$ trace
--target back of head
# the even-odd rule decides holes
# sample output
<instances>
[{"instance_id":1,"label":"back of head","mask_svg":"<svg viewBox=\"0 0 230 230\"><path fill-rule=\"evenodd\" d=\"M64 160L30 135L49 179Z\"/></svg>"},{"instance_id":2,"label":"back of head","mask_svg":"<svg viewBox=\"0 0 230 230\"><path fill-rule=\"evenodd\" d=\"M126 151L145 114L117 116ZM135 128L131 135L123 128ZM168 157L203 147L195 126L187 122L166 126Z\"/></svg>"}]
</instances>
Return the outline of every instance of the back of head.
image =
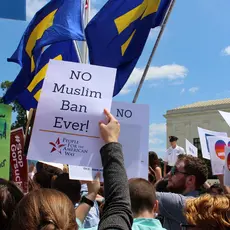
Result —
<instances>
[{"instance_id":1,"label":"back of head","mask_svg":"<svg viewBox=\"0 0 230 230\"><path fill-rule=\"evenodd\" d=\"M55 175L59 175L63 173L63 172L64 171L59 168L55 167L51 165L46 164L42 162L37 162L36 167L36 169L38 173L41 172L45 171L51 174Z\"/></svg>"},{"instance_id":2,"label":"back of head","mask_svg":"<svg viewBox=\"0 0 230 230\"><path fill-rule=\"evenodd\" d=\"M131 205L132 211L134 215L140 215L141 213L146 211L151 212L153 211L156 200L155 190L152 184L146 180L141 178L136 178L138 179L130 179L129 182L129 188L131 201Z\"/></svg>"},{"instance_id":3,"label":"back of head","mask_svg":"<svg viewBox=\"0 0 230 230\"><path fill-rule=\"evenodd\" d=\"M22 192L13 182L7 181L3 179L0 179L0 223L1 229L6 229L9 223L14 211L16 206L18 203L23 197L24 196Z\"/></svg>"},{"instance_id":4,"label":"back of head","mask_svg":"<svg viewBox=\"0 0 230 230\"><path fill-rule=\"evenodd\" d=\"M196 183L195 185L196 189L198 189L205 183L208 178L208 169L205 163L202 159L188 155L187 155L182 154L178 156L178 161L183 161L184 163L184 168L187 174L188 173L190 175L194 175L196 179Z\"/></svg>"},{"instance_id":5,"label":"back of head","mask_svg":"<svg viewBox=\"0 0 230 230\"><path fill-rule=\"evenodd\" d=\"M11 230L26 230L30 229L51 230L59 230L57 229L66 230L76 230L77 228L75 217L74 207L72 203L65 194L55 190L47 189L42 189L30 192L20 201L16 209L11 222Z\"/></svg>"},{"instance_id":6,"label":"back of head","mask_svg":"<svg viewBox=\"0 0 230 230\"><path fill-rule=\"evenodd\" d=\"M81 185L80 181L76 180L71 180L69 179L69 175L68 173L64 173L60 175L56 177L56 178L52 183L52 188L62 192L67 195L72 202L74 204L78 203L81 197L80 193L81 189Z\"/></svg>"},{"instance_id":7,"label":"back of head","mask_svg":"<svg viewBox=\"0 0 230 230\"><path fill-rule=\"evenodd\" d=\"M209 193L212 195L220 195L224 194L224 191L220 184L213 184L209 189Z\"/></svg>"},{"instance_id":8,"label":"back of head","mask_svg":"<svg viewBox=\"0 0 230 230\"><path fill-rule=\"evenodd\" d=\"M33 179L36 184L39 185L40 188L51 188L51 181L52 183L53 174L50 173L46 171L40 171L42 172L38 172L34 175Z\"/></svg>"},{"instance_id":9,"label":"back of head","mask_svg":"<svg viewBox=\"0 0 230 230\"><path fill-rule=\"evenodd\" d=\"M153 168L154 170L155 168L156 167L160 165L158 157L156 153L152 151L150 151L149 154L149 166Z\"/></svg>"},{"instance_id":10,"label":"back of head","mask_svg":"<svg viewBox=\"0 0 230 230\"><path fill-rule=\"evenodd\" d=\"M230 195L221 195L213 196L209 194L204 195L197 198L189 199L186 202L185 211L185 215L188 222L190 224L194 225L203 230L225 230L230 229Z\"/></svg>"}]
</instances>

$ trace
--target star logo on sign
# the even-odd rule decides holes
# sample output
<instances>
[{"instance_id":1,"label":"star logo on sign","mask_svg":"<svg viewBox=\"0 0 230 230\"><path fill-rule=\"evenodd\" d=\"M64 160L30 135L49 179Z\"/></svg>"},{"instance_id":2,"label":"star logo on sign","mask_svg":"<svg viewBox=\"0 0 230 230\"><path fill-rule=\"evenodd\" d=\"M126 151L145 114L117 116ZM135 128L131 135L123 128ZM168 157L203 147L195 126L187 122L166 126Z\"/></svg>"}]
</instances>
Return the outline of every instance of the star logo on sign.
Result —
<instances>
[{"instance_id":1,"label":"star logo on sign","mask_svg":"<svg viewBox=\"0 0 230 230\"><path fill-rule=\"evenodd\" d=\"M65 146L65 144L60 144L60 139L58 138L55 143L53 142L49 142L49 144L53 146L52 151L51 149L51 153L55 151L59 152L61 155L61 148Z\"/></svg>"}]
</instances>

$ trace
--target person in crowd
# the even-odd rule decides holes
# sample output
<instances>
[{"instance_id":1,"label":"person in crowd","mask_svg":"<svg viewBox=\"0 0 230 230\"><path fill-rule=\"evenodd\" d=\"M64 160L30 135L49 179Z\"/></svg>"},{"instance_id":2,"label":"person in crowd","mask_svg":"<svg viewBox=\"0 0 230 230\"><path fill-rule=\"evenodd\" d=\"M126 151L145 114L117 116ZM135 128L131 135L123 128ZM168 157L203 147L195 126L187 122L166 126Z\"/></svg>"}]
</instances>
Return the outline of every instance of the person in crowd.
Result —
<instances>
[{"instance_id":1,"label":"person in crowd","mask_svg":"<svg viewBox=\"0 0 230 230\"><path fill-rule=\"evenodd\" d=\"M22 192L14 183L1 178L0 179L0 229L4 229L3 230L7 229L16 206L23 197L24 196Z\"/></svg>"},{"instance_id":2,"label":"person in crowd","mask_svg":"<svg viewBox=\"0 0 230 230\"><path fill-rule=\"evenodd\" d=\"M77 207L81 199L81 196L84 195L84 196L88 194L88 190L87 185L81 185L81 182L78 180L71 180L69 179L69 175L68 173L64 173L57 176L56 176L52 183L52 188L62 192L67 195L70 200L72 201L73 205ZM84 228L90 228L98 225L100 216L99 213L99 208L97 203L95 200L93 208L92 207L84 220L83 225ZM83 192L82 188L84 188Z\"/></svg>"},{"instance_id":3,"label":"person in crowd","mask_svg":"<svg viewBox=\"0 0 230 230\"><path fill-rule=\"evenodd\" d=\"M211 187L210 185L209 192L211 195L223 195L224 194L224 190L223 189L220 185L221 184L213 184Z\"/></svg>"},{"instance_id":4,"label":"person in crowd","mask_svg":"<svg viewBox=\"0 0 230 230\"><path fill-rule=\"evenodd\" d=\"M118 142L120 131L120 126L118 121L106 110L104 112L107 118L108 123L100 122L99 126L102 139L104 140L105 144L100 150L103 168L104 186L104 193L105 201L100 221L98 227L94 227L95 229L104 230L113 229L126 230L131 229L133 221L132 215L128 181L126 171L124 165L124 160L122 150L122 146ZM98 183L98 191L91 194L92 198L88 200L83 199L80 206L76 210L77 212L82 213L87 213L92 206L98 192L100 188L100 183ZM96 181L100 182L97 175Z\"/></svg>"},{"instance_id":5,"label":"person in crowd","mask_svg":"<svg viewBox=\"0 0 230 230\"><path fill-rule=\"evenodd\" d=\"M33 176L33 180L37 187L42 188L51 188L52 179L54 175L50 173L47 171L43 171L35 173L34 178Z\"/></svg>"},{"instance_id":6,"label":"person in crowd","mask_svg":"<svg viewBox=\"0 0 230 230\"><path fill-rule=\"evenodd\" d=\"M50 173L51 174L55 175L59 175L63 173L63 170L61 168L55 167L51 165L45 164L47 163L40 162L38 161L36 165L36 170L38 173L41 172L45 171Z\"/></svg>"},{"instance_id":7,"label":"person in crowd","mask_svg":"<svg viewBox=\"0 0 230 230\"><path fill-rule=\"evenodd\" d=\"M132 228L134 230L162 230L164 229L161 224L159 220L155 219L157 215L158 207L158 201L156 200L156 196L154 187L151 183L144 179L139 178L137 179L131 179L129 182L129 189L131 202L131 206L134 219L133 225Z\"/></svg>"},{"instance_id":8,"label":"person in crowd","mask_svg":"<svg viewBox=\"0 0 230 230\"><path fill-rule=\"evenodd\" d=\"M36 172L33 178L34 182L41 188L51 188L52 180L53 180L55 176L61 175L64 172L59 168L43 163L44 162L37 162L36 167Z\"/></svg>"},{"instance_id":9,"label":"person in crowd","mask_svg":"<svg viewBox=\"0 0 230 230\"><path fill-rule=\"evenodd\" d=\"M98 200L98 193L95 200L92 208L91 206L91 208L83 223L83 227L86 228L91 228L98 225L100 218L100 212L97 200ZM81 197L82 197L88 194L89 188L88 189L89 183L87 184L83 183L81 186ZM101 189L101 186L100 187ZM98 192L99 194L99 191Z\"/></svg>"},{"instance_id":10,"label":"person in crowd","mask_svg":"<svg viewBox=\"0 0 230 230\"><path fill-rule=\"evenodd\" d=\"M68 173L64 173L57 176L55 177L52 182L52 188L62 192L67 195L70 200L72 201L73 205L74 205L80 201L81 197L80 190L81 192L81 184L79 180L71 180L69 179L69 175Z\"/></svg>"},{"instance_id":11,"label":"person in crowd","mask_svg":"<svg viewBox=\"0 0 230 230\"><path fill-rule=\"evenodd\" d=\"M208 177L208 171L207 167L202 159L194 157L190 155L180 155L174 167L172 167L171 171L168 176L168 183L167 188L171 193L162 193L158 192L156 193L159 204L159 214L164 217L163 227L169 230L175 230L180 229L180 224L186 224L185 216L183 215L183 211L185 204L186 199L189 197L195 197L199 195L198 189L204 184Z\"/></svg>"},{"instance_id":12,"label":"person in crowd","mask_svg":"<svg viewBox=\"0 0 230 230\"><path fill-rule=\"evenodd\" d=\"M162 178L162 171L160 165L160 163L158 157L156 153L152 151L150 151L149 154L149 181L152 183L154 183Z\"/></svg>"},{"instance_id":13,"label":"person in crowd","mask_svg":"<svg viewBox=\"0 0 230 230\"><path fill-rule=\"evenodd\" d=\"M53 229L72 230L77 230L77 224L75 218L74 206L67 196L63 193L56 190L48 189L38 189L40 190L33 191L27 194L19 203L12 218L10 229L13 230L27 230L31 229L49 230Z\"/></svg>"},{"instance_id":14,"label":"person in crowd","mask_svg":"<svg viewBox=\"0 0 230 230\"><path fill-rule=\"evenodd\" d=\"M164 178L166 175L171 169L175 164L177 160L179 154L185 154L185 150L181 147L177 145L178 138L174 136L169 136L169 141L171 146L167 149L164 161Z\"/></svg>"},{"instance_id":15,"label":"person in crowd","mask_svg":"<svg viewBox=\"0 0 230 230\"><path fill-rule=\"evenodd\" d=\"M209 194L206 194L196 198L186 200L185 210L185 214L188 225L182 225L182 229L190 230L188 229L195 230L230 230L230 195L215 195L213 196Z\"/></svg>"}]
</instances>

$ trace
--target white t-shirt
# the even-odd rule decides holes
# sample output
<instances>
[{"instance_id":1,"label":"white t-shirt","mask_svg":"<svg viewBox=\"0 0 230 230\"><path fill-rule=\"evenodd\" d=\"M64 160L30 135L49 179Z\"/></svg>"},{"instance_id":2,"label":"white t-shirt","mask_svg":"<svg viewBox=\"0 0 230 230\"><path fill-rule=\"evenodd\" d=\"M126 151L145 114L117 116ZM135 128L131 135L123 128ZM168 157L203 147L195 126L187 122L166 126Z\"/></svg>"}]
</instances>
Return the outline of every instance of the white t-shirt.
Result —
<instances>
[{"instance_id":1,"label":"white t-shirt","mask_svg":"<svg viewBox=\"0 0 230 230\"><path fill-rule=\"evenodd\" d=\"M178 156L178 155L183 154L185 154L185 150L181 147L179 146L177 146L174 148L171 147L167 149L164 161L169 163L167 164L170 166L174 166L177 160Z\"/></svg>"}]
</instances>

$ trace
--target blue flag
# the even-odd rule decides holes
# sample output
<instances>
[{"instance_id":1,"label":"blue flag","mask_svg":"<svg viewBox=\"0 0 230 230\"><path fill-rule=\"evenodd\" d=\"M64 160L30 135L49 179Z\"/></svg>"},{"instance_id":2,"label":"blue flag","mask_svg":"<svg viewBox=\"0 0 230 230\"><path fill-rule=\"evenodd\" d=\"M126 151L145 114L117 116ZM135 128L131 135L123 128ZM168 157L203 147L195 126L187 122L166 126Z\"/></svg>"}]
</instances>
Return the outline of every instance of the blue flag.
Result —
<instances>
[{"instance_id":1,"label":"blue flag","mask_svg":"<svg viewBox=\"0 0 230 230\"><path fill-rule=\"evenodd\" d=\"M109 0L91 21L90 21L85 30L86 38L88 44L89 50L90 63L92 64L109 67L117 68L116 80L114 90L114 96L118 94L128 79L134 68L142 52L150 31L154 27L160 26L167 11L170 4L171 0Z\"/></svg>"},{"instance_id":2,"label":"blue flag","mask_svg":"<svg viewBox=\"0 0 230 230\"><path fill-rule=\"evenodd\" d=\"M8 61L15 62L19 64L22 68L15 81L7 92L3 99L5 103L9 103L18 98L20 101L19 96L24 91L32 81L34 77L39 71L39 65L44 62L40 56L46 54L47 59L52 59L54 50L45 52L43 53L42 49L48 45L52 45L51 50L55 42L59 45L57 50L61 56L63 53L68 56L67 50L72 50L73 46L69 39L81 41L84 40L84 36L82 16L83 10L83 4L82 0L51 0L50 2L37 12L24 33L17 49ZM64 45L68 46L66 51L62 49L67 47ZM67 41L67 43L59 43L59 42ZM70 61L71 57L66 59Z\"/></svg>"},{"instance_id":3,"label":"blue flag","mask_svg":"<svg viewBox=\"0 0 230 230\"><path fill-rule=\"evenodd\" d=\"M80 62L78 57L72 40L67 40L69 41L60 42L53 44L46 48L40 57L38 66L36 69L36 73L31 81L29 81L23 86L24 90L18 93L15 99L27 110L31 108L36 108L38 103L43 83L44 79L48 66L49 61L50 59L70 61L75 62ZM15 94L15 90L20 83L25 78L24 67L22 69L4 97L5 102L8 98L7 95Z\"/></svg>"}]
</instances>

